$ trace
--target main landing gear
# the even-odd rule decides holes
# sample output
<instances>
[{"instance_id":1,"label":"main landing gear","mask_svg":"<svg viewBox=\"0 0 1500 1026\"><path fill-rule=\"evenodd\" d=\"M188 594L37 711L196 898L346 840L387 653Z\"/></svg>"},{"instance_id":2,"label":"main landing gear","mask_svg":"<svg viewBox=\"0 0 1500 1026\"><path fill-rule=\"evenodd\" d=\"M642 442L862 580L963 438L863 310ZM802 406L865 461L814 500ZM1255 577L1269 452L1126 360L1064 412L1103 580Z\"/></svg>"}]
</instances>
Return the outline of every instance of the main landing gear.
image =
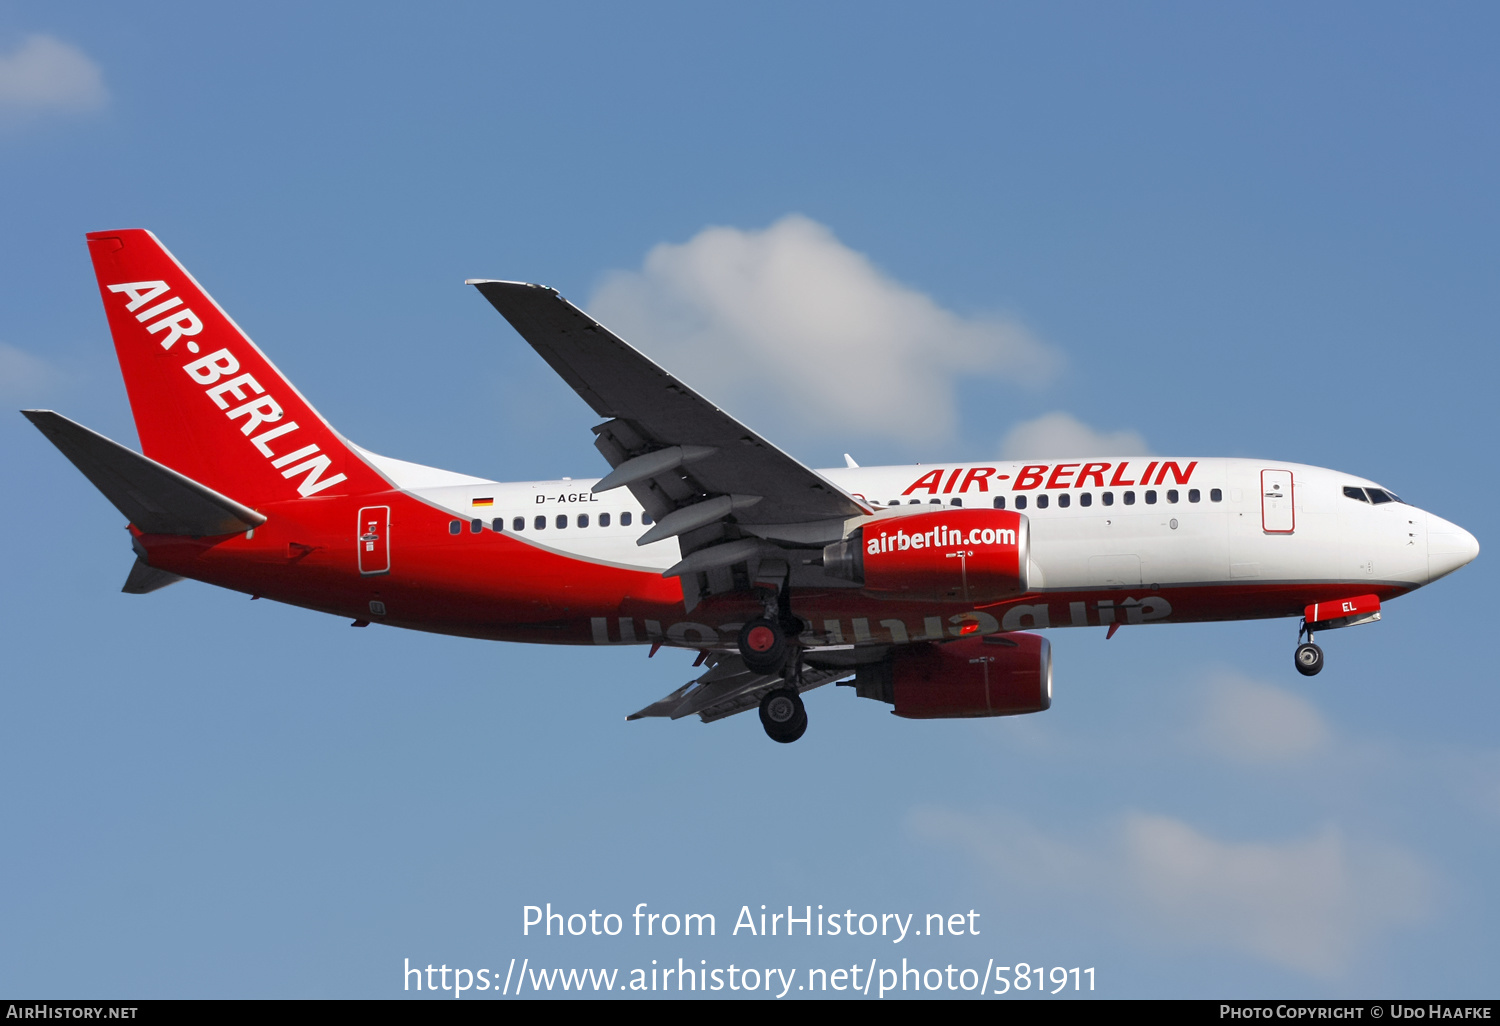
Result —
<instances>
[{"instance_id":1,"label":"main landing gear","mask_svg":"<svg viewBox=\"0 0 1500 1026\"><path fill-rule=\"evenodd\" d=\"M738 649L745 666L756 674L782 676L784 683L764 696L758 708L761 722L769 737L780 743L791 743L804 735L807 725L807 715L797 687L801 666L799 637L805 626L790 611L789 582L774 596L764 595L764 614L745 623L739 632Z\"/></svg>"},{"instance_id":2,"label":"main landing gear","mask_svg":"<svg viewBox=\"0 0 1500 1026\"><path fill-rule=\"evenodd\" d=\"M787 660L789 646L780 625L774 620L762 617L751 620L744 624L739 633L738 646L740 654L747 668L756 673L767 674L779 672L784 666Z\"/></svg>"},{"instance_id":3,"label":"main landing gear","mask_svg":"<svg viewBox=\"0 0 1500 1026\"><path fill-rule=\"evenodd\" d=\"M804 705L797 691L792 688L781 688L770 692L760 702L759 713L762 725L771 739L780 743L790 743L799 739L805 732L808 720Z\"/></svg>"},{"instance_id":4,"label":"main landing gear","mask_svg":"<svg viewBox=\"0 0 1500 1026\"><path fill-rule=\"evenodd\" d=\"M1298 636L1299 642L1305 633L1307 641L1298 644L1294 654L1294 660L1297 671L1304 676L1313 676L1319 673L1324 665L1324 654L1321 648L1313 642L1313 634L1304 620L1299 627Z\"/></svg>"}]
</instances>

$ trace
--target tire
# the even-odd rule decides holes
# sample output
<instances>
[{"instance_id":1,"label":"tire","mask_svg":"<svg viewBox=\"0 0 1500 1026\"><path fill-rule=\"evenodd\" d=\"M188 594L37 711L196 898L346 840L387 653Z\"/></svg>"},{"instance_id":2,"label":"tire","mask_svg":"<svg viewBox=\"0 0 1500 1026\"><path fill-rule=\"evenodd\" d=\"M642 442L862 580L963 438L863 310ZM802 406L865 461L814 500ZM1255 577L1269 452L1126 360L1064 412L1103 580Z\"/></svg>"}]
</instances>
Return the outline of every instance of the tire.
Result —
<instances>
[{"instance_id":1,"label":"tire","mask_svg":"<svg viewBox=\"0 0 1500 1026\"><path fill-rule=\"evenodd\" d=\"M756 673L764 674L775 673L781 670L785 664L788 650L786 639L778 624L769 619L759 618L748 621L742 626L738 638L738 650L747 668Z\"/></svg>"},{"instance_id":2,"label":"tire","mask_svg":"<svg viewBox=\"0 0 1500 1026\"><path fill-rule=\"evenodd\" d=\"M1320 647L1312 643L1305 643L1298 646L1294 654L1294 658L1297 671L1304 676L1314 676L1320 672L1324 664L1324 654Z\"/></svg>"},{"instance_id":3,"label":"tire","mask_svg":"<svg viewBox=\"0 0 1500 1026\"><path fill-rule=\"evenodd\" d=\"M780 743L790 743L800 738L805 732L808 720L805 708L797 692L789 688L781 688L769 692L761 701L759 714L764 729L771 739Z\"/></svg>"},{"instance_id":4,"label":"tire","mask_svg":"<svg viewBox=\"0 0 1500 1026\"><path fill-rule=\"evenodd\" d=\"M785 743L789 744L798 740L804 735L809 720L804 712L797 720L792 728L785 733L773 739L781 743Z\"/></svg>"}]
</instances>

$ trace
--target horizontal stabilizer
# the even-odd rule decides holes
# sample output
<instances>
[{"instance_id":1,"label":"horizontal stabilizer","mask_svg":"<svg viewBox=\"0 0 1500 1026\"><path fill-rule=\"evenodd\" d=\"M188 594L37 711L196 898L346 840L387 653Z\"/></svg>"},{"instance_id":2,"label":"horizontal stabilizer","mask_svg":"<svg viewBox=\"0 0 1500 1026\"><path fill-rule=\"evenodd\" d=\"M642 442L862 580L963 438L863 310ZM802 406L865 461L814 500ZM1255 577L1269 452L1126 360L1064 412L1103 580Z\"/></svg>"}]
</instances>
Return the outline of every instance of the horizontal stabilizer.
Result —
<instances>
[{"instance_id":1,"label":"horizontal stabilizer","mask_svg":"<svg viewBox=\"0 0 1500 1026\"><path fill-rule=\"evenodd\" d=\"M129 594L145 594L158 590L183 579L177 575L151 566L138 557L132 566L121 592Z\"/></svg>"},{"instance_id":2,"label":"horizontal stabilizer","mask_svg":"<svg viewBox=\"0 0 1500 1026\"><path fill-rule=\"evenodd\" d=\"M26 410L21 411L131 523L145 533L203 537L239 533L265 522L265 516L173 470L50 410Z\"/></svg>"}]
</instances>

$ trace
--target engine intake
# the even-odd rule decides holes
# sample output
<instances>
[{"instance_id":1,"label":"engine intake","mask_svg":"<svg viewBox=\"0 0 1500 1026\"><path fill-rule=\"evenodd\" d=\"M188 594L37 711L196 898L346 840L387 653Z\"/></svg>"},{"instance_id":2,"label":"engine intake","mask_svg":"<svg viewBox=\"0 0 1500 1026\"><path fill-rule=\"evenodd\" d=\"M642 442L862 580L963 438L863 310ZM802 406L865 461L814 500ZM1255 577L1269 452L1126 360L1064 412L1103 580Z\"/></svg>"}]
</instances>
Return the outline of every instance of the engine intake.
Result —
<instances>
[{"instance_id":1,"label":"engine intake","mask_svg":"<svg viewBox=\"0 0 1500 1026\"><path fill-rule=\"evenodd\" d=\"M823 565L828 574L859 583L870 597L927 601L988 602L1022 594L1028 590L1029 524L1026 516L1012 511L950 509L888 517L865 523L841 541L825 547Z\"/></svg>"}]
</instances>

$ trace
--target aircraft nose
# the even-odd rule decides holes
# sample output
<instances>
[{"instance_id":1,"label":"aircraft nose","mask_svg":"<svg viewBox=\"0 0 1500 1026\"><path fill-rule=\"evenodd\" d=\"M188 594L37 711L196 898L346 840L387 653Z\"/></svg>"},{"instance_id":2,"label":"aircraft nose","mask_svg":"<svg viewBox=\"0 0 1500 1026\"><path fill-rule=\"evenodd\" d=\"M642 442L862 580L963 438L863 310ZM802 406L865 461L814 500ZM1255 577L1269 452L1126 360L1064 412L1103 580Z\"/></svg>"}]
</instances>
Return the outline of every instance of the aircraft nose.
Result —
<instances>
[{"instance_id":1,"label":"aircraft nose","mask_svg":"<svg viewBox=\"0 0 1500 1026\"><path fill-rule=\"evenodd\" d=\"M1458 569L1475 559L1479 552L1479 544L1473 535L1459 526L1429 514L1428 521L1429 581L1434 581Z\"/></svg>"}]
</instances>

